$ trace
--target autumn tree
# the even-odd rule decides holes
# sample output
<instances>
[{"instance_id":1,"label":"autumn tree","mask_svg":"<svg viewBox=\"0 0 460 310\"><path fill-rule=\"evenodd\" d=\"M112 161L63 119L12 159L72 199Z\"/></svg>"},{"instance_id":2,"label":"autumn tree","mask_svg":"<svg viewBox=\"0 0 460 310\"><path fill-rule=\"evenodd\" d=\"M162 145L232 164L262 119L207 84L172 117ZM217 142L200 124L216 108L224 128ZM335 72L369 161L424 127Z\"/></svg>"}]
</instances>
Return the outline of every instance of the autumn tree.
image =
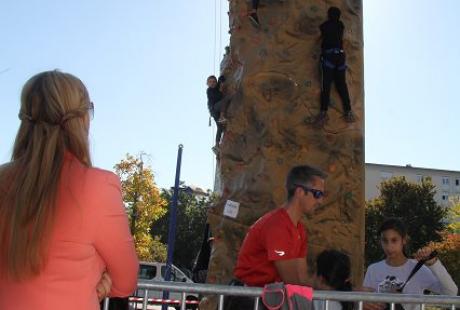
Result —
<instances>
[{"instance_id":1,"label":"autumn tree","mask_svg":"<svg viewBox=\"0 0 460 310\"><path fill-rule=\"evenodd\" d=\"M167 202L161 195L159 190L154 181L154 175L151 167L145 167L142 158L142 154L135 157L127 153L126 158L115 165L115 169L121 180L123 200L129 219L131 231L134 238L137 253L140 260L149 261L166 261L166 246L160 240L159 236L151 233L152 224L166 214L166 208Z\"/></svg>"},{"instance_id":2,"label":"autumn tree","mask_svg":"<svg viewBox=\"0 0 460 310\"><path fill-rule=\"evenodd\" d=\"M450 232L446 231L442 233L442 240L439 242L434 242L430 244L433 248L437 250L439 258L450 274L453 278L454 282L458 284L460 283L460 263L459 265L460 257L460 234L448 233Z\"/></svg>"},{"instance_id":3,"label":"autumn tree","mask_svg":"<svg viewBox=\"0 0 460 310\"><path fill-rule=\"evenodd\" d=\"M460 264L458 263L460 260L460 197L456 196L450 199L449 207L448 208L446 222L448 223L446 228L442 235L442 240L439 242L430 243L432 247L437 250L440 259L457 284L460 284Z\"/></svg>"},{"instance_id":4,"label":"autumn tree","mask_svg":"<svg viewBox=\"0 0 460 310\"><path fill-rule=\"evenodd\" d=\"M383 258L383 253L380 247L380 236L377 235L378 228L385 218L390 217L396 217L402 219L407 228L410 239L409 246L409 254L431 242L436 242L442 239L441 233L445 228L446 209L436 203L434 199L435 192L435 187L428 179L420 183L413 183L406 181L404 177L395 177L381 183L380 188L380 196L366 203L366 234L365 238L366 260L367 265Z\"/></svg>"}]
</instances>

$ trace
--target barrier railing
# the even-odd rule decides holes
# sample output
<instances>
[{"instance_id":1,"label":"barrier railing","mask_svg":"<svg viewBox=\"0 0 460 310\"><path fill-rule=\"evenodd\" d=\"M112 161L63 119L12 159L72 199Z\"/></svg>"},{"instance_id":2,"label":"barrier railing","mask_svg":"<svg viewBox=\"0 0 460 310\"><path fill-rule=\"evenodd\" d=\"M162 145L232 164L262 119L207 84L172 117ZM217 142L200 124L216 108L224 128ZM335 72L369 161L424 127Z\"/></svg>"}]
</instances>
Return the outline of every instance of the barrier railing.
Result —
<instances>
[{"instance_id":1,"label":"barrier railing","mask_svg":"<svg viewBox=\"0 0 460 310\"><path fill-rule=\"evenodd\" d=\"M456 310L456 307L460 307L460 297L456 296L430 295L419 295L397 294L358 292L321 291L315 290L313 300L325 300L325 310L329 308L329 301L335 301L356 302L358 306L358 310L363 310L363 306L365 302L374 303L386 303L390 304L390 310L395 310L395 304L419 304L422 310L428 305ZM181 293L180 309L185 310L187 305L186 297L188 293L194 293L204 295L218 295L218 310L224 310L224 296L245 296L254 298L254 310L259 310L259 300L262 293L262 288L253 287L190 283L183 283L173 282L156 281L152 282L140 282L137 289L144 292L142 298L137 300L142 300L142 309L146 310L149 304L148 291L164 291L177 292ZM106 299L104 305L104 310L108 310L108 299Z\"/></svg>"}]
</instances>

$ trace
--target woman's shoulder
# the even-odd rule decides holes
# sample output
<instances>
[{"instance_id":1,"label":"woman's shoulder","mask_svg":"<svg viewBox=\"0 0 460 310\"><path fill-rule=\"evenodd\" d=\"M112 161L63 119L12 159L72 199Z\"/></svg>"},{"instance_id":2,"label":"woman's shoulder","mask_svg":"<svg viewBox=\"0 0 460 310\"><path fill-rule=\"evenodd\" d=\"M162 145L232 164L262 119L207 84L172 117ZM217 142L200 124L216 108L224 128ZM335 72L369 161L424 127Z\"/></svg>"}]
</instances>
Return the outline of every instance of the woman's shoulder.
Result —
<instances>
[{"instance_id":1,"label":"woman's shoulder","mask_svg":"<svg viewBox=\"0 0 460 310\"><path fill-rule=\"evenodd\" d=\"M120 179L118 175L111 171L102 169L101 168L91 167L86 171L88 185L94 188L99 188L106 186L113 186L119 189L121 188Z\"/></svg>"},{"instance_id":2,"label":"woman's shoulder","mask_svg":"<svg viewBox=\"0 0 460 310\"><path fill-rule=\"evenodd\" d=\"M93 177L99 179L111 181L119 181L119 177L114 172L100 168L96 167L90 167L92 168L88 168L88 172L92 178Z\"/></svg>"},{"instance_id":3,"label":"woman's shoulder","mask_svg":"<svg viewBox=\"0 0 460 310\"><path fill-rule=\"evenodd\" d=\"M114 173L110 171L95 167L88 167L76 160L71 162L63 168L62 176L64 184L69 184L74 190L81 189L84 193L92 192L100 194L105 188L113 186L120 190L121 186L119 177Z\"/></svg>"},{"instance_id":4,"label":"woman's shoulder","mask_svg":"<svg viewBox=\"0 0 460 310\"><path fill-rule=\"evenodd\" d=\"M63 173L70 173L69 177L78 177L77 179L83 178L87 182L91 183L104 182L110 182L119 183L119 178L116 174L111 171L106 170L96 167L89 167L85 165L76 157L72 154L66 151L64 159Z\"/></svg>"},{"instance_id":5,"label":"woman's shoulder","mask_svg":"<svg viewBox=\"0 0 460 310\"><path fill-rule=\"evenodd\" d=\"M96 212L101 214L116 209L117 211L122 199L122 191L119 177L114 172L98 168L90 167L85 169L82 178L74 178L74 185L73 190L77 191L80 200L85 201L85 204L90 212Z\"/></svg>"}]
</instances>

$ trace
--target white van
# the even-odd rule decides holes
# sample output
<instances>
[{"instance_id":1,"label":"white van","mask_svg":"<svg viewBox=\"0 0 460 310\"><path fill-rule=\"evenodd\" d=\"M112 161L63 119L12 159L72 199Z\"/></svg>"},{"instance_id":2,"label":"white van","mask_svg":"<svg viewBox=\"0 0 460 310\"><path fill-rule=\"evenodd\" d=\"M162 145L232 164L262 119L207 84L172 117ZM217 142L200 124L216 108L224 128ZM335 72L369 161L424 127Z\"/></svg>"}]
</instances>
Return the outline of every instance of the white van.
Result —
<instances>
[{"instance_id":1,"label":"white van","mask_svg":"<svg viewBox=\"0 0 460 310\"><path fill-rule=\"evenodd\" d=\"M140 282L159 281L165 281L164 278L166 271L166 264L158 262L140 262L140 266L139 270L138 279ZM171 281L178 282L190 283L194 283L191 279L184 274L180 269L173 265L172 264L171 277ZM163 295L161 291L149 291L148 296L150 298L161 299ZM176 300L181 300L181 293L177 292L170 292L169 299ZM188 293L185 300L198 300L198 294ZM136 294L136 296L143 297L144 295L144 290L139 290ZM195 309L198 307L195 305L191 305L186 307L189 309Z\"/></svg>"}]
</instances>

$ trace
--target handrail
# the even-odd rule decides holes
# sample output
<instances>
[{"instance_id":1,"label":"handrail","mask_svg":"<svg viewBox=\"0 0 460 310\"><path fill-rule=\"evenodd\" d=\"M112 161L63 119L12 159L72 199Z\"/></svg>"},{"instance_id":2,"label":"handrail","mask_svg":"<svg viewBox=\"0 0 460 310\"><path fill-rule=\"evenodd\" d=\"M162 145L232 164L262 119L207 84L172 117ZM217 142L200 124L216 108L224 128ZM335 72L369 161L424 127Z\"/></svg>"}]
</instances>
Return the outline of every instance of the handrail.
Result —
<instances>
[{"instance_id":1,"label":"handrail","mask_svg":"<svg viewBox=\"0 0 460 310\"><path fill-rule=\"evenodd\" d=\"M365 302L392 303L415 303L455 305L460 305L460 296L430 295L398 294L363 292L352 291L354 292L332 291L328 291L314 290L314 299L327 300L356 302L361 301ZM257 287L237 286L233 286L212 284L190 283L185 283L158 281L150 282L139 282L138 289L145 289L159 291L166 290L176 292L185 292L203 294L227 295L257 297L262 295L262 288Z\"/></svg>"}]
</instances>

